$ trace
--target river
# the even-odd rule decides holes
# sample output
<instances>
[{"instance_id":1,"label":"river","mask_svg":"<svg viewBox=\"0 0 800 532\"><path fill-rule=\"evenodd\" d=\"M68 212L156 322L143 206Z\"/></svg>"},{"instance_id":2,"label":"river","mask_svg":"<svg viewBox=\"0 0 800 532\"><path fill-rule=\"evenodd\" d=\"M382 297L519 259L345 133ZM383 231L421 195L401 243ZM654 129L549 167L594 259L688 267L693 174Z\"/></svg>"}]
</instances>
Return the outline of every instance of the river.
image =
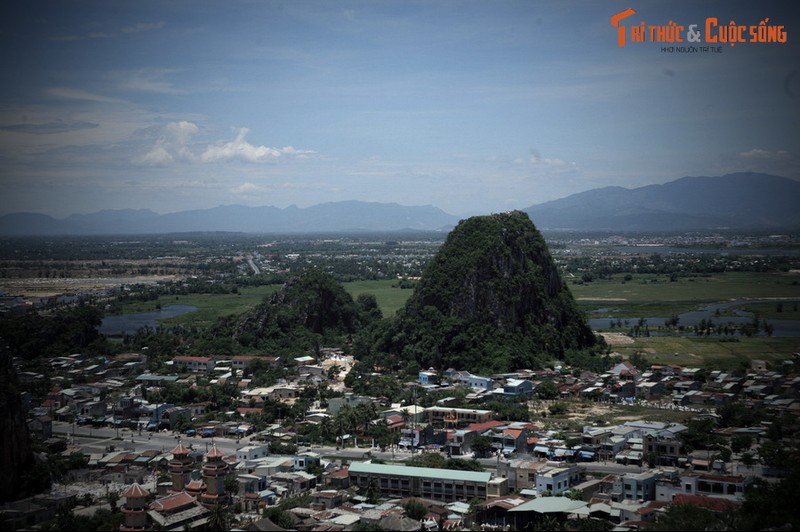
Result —
<instances>
[{"instance_id":1,"label":"river","mask_svg":"<svg viewBox=\"0 0 800 532\"><path fill-rule=\"evenodd\" d=\"M186 305L171 305L155 311L140 313L109 316L103 319L101 325L97 328L101 334L108 335L134 334L140 329L147 326L153 328L158 327L160 321L166 319L192 312L197 310L197 307Z\"/></svg>"},{"instance_id":2,"label":"river","mask_svg":"<svg viewBox=\"0 0 800 532\"><path fill-rule=\"evenodd\" d=\"M687 312L678 315L679 320L678 325L689 329L682 332L683 335L692 334L691 328L697 325L703 320L711 320L716 326L723 326L727 324L742 325L752 323L754 317L752 313L734 309L734 316L725 315L725 311L731 307L739 306L749 303L770 302L774 300L749 300L739 299L711 304L701 309ZM800 320L782 320L772 319L767 321L773 328L772 336L791 337L800 336ZM589 318L589 325L596 330L609 330L628 331L639 323L639 318L633 318L623 319L623 327L610 328L611 321L618 322L618 318ZM659 334L658 328L663 327L669 317L645 317L647 325L651 335ZM602 309L603 312L609 312L609 309ZM724 315L716 315L718 311Z\"/></svg>"}]
</instances>

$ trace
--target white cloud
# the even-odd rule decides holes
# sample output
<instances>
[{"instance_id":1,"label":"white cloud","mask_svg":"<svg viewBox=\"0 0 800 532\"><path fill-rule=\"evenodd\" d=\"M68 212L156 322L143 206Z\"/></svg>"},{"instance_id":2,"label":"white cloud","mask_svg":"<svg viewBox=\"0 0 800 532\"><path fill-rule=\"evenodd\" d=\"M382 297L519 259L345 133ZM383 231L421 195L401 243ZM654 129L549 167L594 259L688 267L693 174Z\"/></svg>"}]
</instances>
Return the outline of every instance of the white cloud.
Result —
<instances>
[{"instance_id":1,"label":"white cloud","mask_svg":"<svg viewBox=\"0 0 800 532\"><path fill-rule=\"evenodd\" d=\"M136 33L154 30L163 28L166 24L162 21L151 23L138 23L127 27L123 27L121 30L122 33Z\"/></svg>"},{"instance_id":2,"label":"white cloud","mask_svg":"<svg viewBox=\"0 0 800 532\"><path fill-rule=\"evenodd\" d=\"M789 152L782 150L772 151L756 148L745 152L740 152L737 156L747 159L752 159L770 161L783 161L793 158Z\"/></svg>"},{"instance_id":3,"label":"white cloud","mask_svg":"<svg viewBox=\"0 0 800 532\"><path fill-rule=\"evenodd\" d=\"M61 87L47 89L46 94L54 98L61 99L90 101L100 103L127 104L128 102L120 99L103 96L79 89L73 89Z\"/></svg>"},{"instance_id":4,"label":"white cloud","mask_svg":"<svg viewBox=\"0 0 800 532\"><path fill-rule=\"evenodd\" d=\"M274 163L284 156L306 156L316 153L310 150L299 150L291 146L276 148L264 146L256 146L244 140L250 130L246 128L238 128L236 138L232 141L219 143L208 147L200 157L203 162L213 162L235 160L258 163Z\"/></svg>"},{"instance_id":5,"label":"white cloud","mask_svg":"<svg viewBox=\"0 0 800 532\"><path fill-rule=\"evenodd\" d=\"M170 163L174 161L173 157L161 143L157 143L149 152L142 157L141 162L147 165L158 166Z\"/></svg>"},{"instance_id":6,"label":"white cloud","mask_svg":"<svg viewBox=\"0 0 800 532\"><path fill-rule=\"evenodd\" d=\"M231 189L230 190L232 193L245 195L257 192L265 191L265 188L249 182L245 182L238 186Z\"/></svg>"},{"instance_id":7,"label":"white cloud","mask_svg":"<svg viewBox=\"0 0 800 532\"><path fill-rule=\"evenodd\" d=\"M185 94L186 91L176 88L170 83L164 80L167 75L172 74L175 70L161 69L140 69L136 70L115 71L106 76L122 90L152 93L159 94Z\"/></svg>"},{"instance_id":8,"label":"white cloud","mask_svg":"<svg viewBox=\"0 0 800 532\"><path fill-rule=\"evenodd\" d=\"M189 147L192 136L196 134L199 130L198 126L192 122L186 121L168 123L163 129L162 133L148 153L141 157L139 162L146 165L158 166L168 164L177 161L193 161L196 157Z\"/></svg>"}]
</instances>

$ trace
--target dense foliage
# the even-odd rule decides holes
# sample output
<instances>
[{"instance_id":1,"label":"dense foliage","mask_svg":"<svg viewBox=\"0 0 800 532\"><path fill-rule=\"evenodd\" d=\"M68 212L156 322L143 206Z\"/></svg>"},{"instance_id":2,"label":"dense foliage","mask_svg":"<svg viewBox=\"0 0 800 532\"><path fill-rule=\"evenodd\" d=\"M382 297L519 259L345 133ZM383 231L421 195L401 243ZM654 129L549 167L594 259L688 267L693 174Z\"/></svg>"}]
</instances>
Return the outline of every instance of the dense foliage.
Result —
<instances>
[{"instance_id":1,"label":"dense foliage","mask_svg":"<svg viewBox=\"0 0 800 532\"><path fill-rule=\"evenodd\" d=\"M49 358L63 356L80 351L102 352L106 345L97 330L103 316L102 312L95 307L83 303L54 311L48 314L32 312L5 317L0 321L0 336L8 347L12 355L30 360L38 357Z\"/></svg>"},{"instance_id":2,"label":"dense foliage","mask_svg":"<svg viewBox=\"0 0 800 532\"><path fill-rule=\"evenodd\" d=\"M313 349L323 345L328 346L342 345L362 327L382 317L374 297L367 295L361 296L355 301L331 275L314 269L309 269L287 281L280 290L270 296L253 310L242 315L220 319L208 333L209 338L228 339L241 347L265 350L278 354Z\"/></svg>"},{"instance_id":3,"label":"dense foliage","mask_svg":"<svg viewBox=\"0 0 800 532\"><path fill-rule=\"evenodd\" d=\"M396 363L413 360L422 367L449 368L498 372L527 367L540 367L553 358L563 358L568 350L586 350L596 345L596 340L560 276L543 239L526 214L519 211L471 218L459 223L427 266L411 297L395 319L370 329L354 347L361 360L374 355L400 355Z\"/></svg>"}]
</instances>

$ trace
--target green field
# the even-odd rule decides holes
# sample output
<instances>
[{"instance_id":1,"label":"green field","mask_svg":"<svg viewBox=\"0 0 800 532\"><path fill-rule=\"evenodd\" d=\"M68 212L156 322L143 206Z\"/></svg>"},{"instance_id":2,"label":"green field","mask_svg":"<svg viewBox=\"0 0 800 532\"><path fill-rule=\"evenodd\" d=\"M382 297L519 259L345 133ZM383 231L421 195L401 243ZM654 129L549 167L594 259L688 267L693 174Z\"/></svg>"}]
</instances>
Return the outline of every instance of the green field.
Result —
<instances>
[{"instance_id":1,"label":"green field","mask_svg":"<svg viewBox=\"0 0 800 532\"><path fill-rule=\"evenodd\" d=\"M369 293L374 295L382 312L384 317L391 317L402 307L413 292L413 289L400 289L397 280L381 280L379 281L356 281L344 283L342 285L354 299L359 295L363 293Z\"/></svg>"},{"instance_id":2,"label":"green field","mask_svg":"<svg viewBox=\"0 0 800 532\"><path fill-rule=\"evenodd\" d=\"M674 364L691 367L701 367L728 370L739 368L745 363L749 364L751 360L764 360L773 367L780 367L783 361L794 360L793 353L800 352L800 337L740 337L652 336L645 338L636 338L632 344L612 346L612 350L627 358L635 352L641 352L650 363L659 365Z\"/></svg>"},{"instance_id":3,"label":"green field","mask_svg":"<svg viewBox=\"0 0 800 532\"><path fill-rule=\"evenodd\" d=\"M625 282L623 273L616 275L611 279L603 279L581 284L568 283L569 288L581 308L593 317L634 318L652 316L668 316L693 310L709 304L732 299L773 299L785 301L784 312L793 310L793 302L800 300L800 273L770 273L730 272L692 277L678 277L674 283L666 276L633 274L631 280ZM792 319L786 312L781 318Z\"/></svg>"},{"instance_id":4,"label":"green field","mask_svg":"<svg viewBox=\"0 0 800 532\"><path fill-rule=\"evenodd\" d=\"M185 305L197 307L198 311L163 320L161 324L167 327L178 325L193 326L201 328L209 326L220 317L233 314L240 314L259 304L264 298L277 290L280 285L266 285L268 286L250 287L240 289L238 294L194 294L175 296L161 296L158 300L145 302L132 302L125 305L123 309L124 314L147 312L173 305Z\"/></svg>"},{"instance_id":5,"label":"green field","mask_svg":"<svg viewBox=\"0 0 800 532\"><path fill-rule=\"evenodd\" d=\"M172 318L163 320L162 324L167 327L178 325L205 327L213 323L218 318L226 315L240 314L259 304L264 298L278 290L281 285L270 285L240 289L238 294L193 294L177 296L161 296L158 300L144 302L132 301L123 306L123 314L129 314L153 311L171 305L185 305L197 307L197 311ZM414 290L399 288L397 280L383 280L379 281L361 281L342 283L345 289L355 299L359 294L369 293L375 296L384 317L391 317L402 306Z\"/></svg>"},{"instance_id":6,"label":"green field","mask_svg":"<svg viewBox=\"0 0 800 532\"><path fill-rule=\"evenodd\" d=\"M623 283L623 274L611 280L600 280L581 285L567 284L578 302L593 317L609 316L636 319L643 316L667 316L684 312L715 302L741 298L772 298L774 302L744 304L741 308L756 312L765 319L800 319L800 275L776 273L726 273L706 276L682 277L672 283L667 276L633 275L633 279ZM614 346L613 350L626 357L640 350L654 364L672 364L729 369L738 368L745 360L762 359L774 364L792 358L792 354L800 351L800 338L774 337L716 337L699 337L689 334L685 336L657 336L636 338L633 344ZM196 306L197 311L164 321L165 326L181 325L206 327L222 316L242 313L260 303L264 297L279 289L277 285L241 289L239 294L195 294L184 296L163 296L157 301L128 303L124 309L124 313L145 312L175 304ZM347 282L342 285L354 298L363 293L373 293L385 317L391 317L403 306L414 290L399 288L396 280ZM592 312L599 308L611 309L603 312ZM777 313L779 301L783 304Z\"/></svg>"}]
</instances>

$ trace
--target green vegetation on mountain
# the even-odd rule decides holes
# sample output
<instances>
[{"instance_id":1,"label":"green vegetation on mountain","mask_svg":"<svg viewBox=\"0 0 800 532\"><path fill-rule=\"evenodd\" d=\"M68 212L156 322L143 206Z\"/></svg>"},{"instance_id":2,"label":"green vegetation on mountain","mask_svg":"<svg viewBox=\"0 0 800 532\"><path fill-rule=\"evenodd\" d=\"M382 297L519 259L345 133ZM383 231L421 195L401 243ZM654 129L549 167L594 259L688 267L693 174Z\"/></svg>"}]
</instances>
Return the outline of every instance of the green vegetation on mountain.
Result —
<instances>
[{"instance_id":1,"label":"green vegetation on mountain","mask_svg":"<svg viewBox=\"0 0 800 532\"><path fill-rule=\"evenodd\" d=\"M340 345L364 326L383 317L374 296L362 294L354 300L346 290L330 275L317 270L309 269L290 279L278 290L254 308L240 315L220 318L209 333L210 338L228 339L242 347L269 351L276 354L312 349L322 345L333 346Z\"/></svg>"},{"instance_id":2,"label":"green vegetation on mountain","mask_svg":"<svg viewBox=\"0 0 800 532\"><path fill-rule=\"evenodd\" d=\"M541 366L554 358L564 358L571 351L585 351L597 346L597 340L578 309L570 292L561 279L543 238L525 213L516 211L466 219L460 222L428 265L409 300L393 320L383 322L360 337L355 347L356 355L363 360L380 361L383 366L391 359L397 366L414 360L422 367L467 369L473 371L504 371Z\"/></svg>"}]
</instances>

